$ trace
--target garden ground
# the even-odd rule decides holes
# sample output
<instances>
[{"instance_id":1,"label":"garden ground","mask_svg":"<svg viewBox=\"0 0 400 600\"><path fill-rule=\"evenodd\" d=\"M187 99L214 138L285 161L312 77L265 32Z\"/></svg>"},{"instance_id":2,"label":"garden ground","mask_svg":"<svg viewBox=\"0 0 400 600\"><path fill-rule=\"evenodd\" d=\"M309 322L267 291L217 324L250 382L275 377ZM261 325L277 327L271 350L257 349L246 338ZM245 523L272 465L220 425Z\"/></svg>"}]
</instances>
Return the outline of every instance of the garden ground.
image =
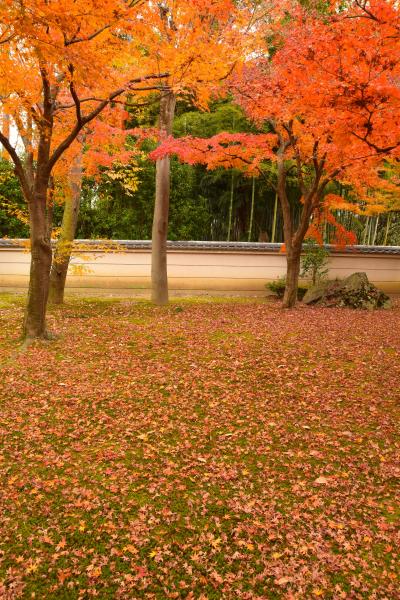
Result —
<instances>
[{"instance_id":1,"label":"garden ground","mask_svg":"<svg viewBox=\"0 0 400 600\"><path fill-rule=\"evenodd\" d=\"M22 298L5 294L0 297L0 437L0 598L73 599L185 598L190 599L392 599L400 598L398 550L399 546L399 492L400 308L376 312L301 307L285 311L271 301L179 301L163 309L133 300L70 299L65 307L52 309L49 322L59 336L56 341L37 343L20 353L17 342L23 310Z\"/></svg>"}]
</instances>

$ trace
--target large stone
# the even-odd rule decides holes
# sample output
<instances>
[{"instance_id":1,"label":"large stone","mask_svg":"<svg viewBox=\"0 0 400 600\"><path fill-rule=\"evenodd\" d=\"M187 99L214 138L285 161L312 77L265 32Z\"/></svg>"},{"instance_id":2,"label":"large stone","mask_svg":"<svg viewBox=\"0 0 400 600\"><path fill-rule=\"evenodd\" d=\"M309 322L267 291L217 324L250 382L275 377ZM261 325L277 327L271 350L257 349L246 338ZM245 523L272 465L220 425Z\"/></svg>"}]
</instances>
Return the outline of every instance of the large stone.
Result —
<instances>
[{"instance_id":1,"label":"large stone","mask_svg":"<svg viewBox=\"0 0 400 600\"><path fill-rule=\"evenodd\" d=\"M344 306L355 308L368 309L385 308L390 307L390 298L375 286L369 282L366 273L355 273L341 281L335 281L317 285L313 287L308 291L303 300L307 304L316 304L321 306L336 307Z\"/></svg>"},{"instance_id":2,"label":"large stone","mask_svg":"<svg viewBox=\"0 0 400 600\"><path fill-rule=\"evenodd\" d=\"M368 286L375 287L369 281L366 273L362 272L354 273L341 282L341 287L342 291L348 292L355 291L359 291L363 289L367 289Z\"/></svg>"},{"instance_id":3,"label":"large stone","mask_svg":"<svg viewBox=\"0 0 400 600\"><path fill-rule=\"evenodd\" d=\"M330 282L326 281L321 281L314 286L308 289L303 298L303 302L306 304L311 304L315 303L323 297L328 286Z\"/></svg>"}]
</instances>

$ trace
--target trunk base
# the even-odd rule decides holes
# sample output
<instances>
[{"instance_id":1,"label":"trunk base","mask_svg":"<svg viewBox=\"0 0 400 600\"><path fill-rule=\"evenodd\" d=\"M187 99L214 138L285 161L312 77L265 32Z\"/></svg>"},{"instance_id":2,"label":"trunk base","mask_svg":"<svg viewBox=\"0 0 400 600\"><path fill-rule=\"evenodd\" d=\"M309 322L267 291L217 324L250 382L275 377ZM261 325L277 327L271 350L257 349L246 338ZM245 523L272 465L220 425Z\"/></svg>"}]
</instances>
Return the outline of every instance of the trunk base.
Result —
<instances>
[{"instance_id":1,"label":"trunk base","mask_svg":"<svg viewBox=\"0 0 400 600\"><path fill-rule=\"evenodd\" d=\"M284 308L292 308L296 305L297 301L298 291L298 284L300 269L300 263L301 249L287 255L287 271L286 284L284 296L282 306Z\"/></svg>"},{"instance_id":2,"label":"trunk base","mask_svg":"<svg viewBox=\"0 0 400 600\"><path fill-rule=\"evenodd\" d=\"M27 335L27 333L23 339L22 337L22 340L21 349L24 350L31 346L34 342L39 341L52 341L57 340L59 336L47 330L42 334L40 335Z\"/></svg>"},{"instance_id":3,"label":"trunk base","mask_svg":"<svg viewBox=\"0 0 400 600\"><path fill-rule=\"evenodd\" d=\"M49 304L60 305L64 303L64 290L65 282L59 280L56 273L55 275L52 268L50 283L49 298Z\"/></svg>"},{"instance_id":4,"label":"trunk base","mask_svg":"<svg viewBox=\"0 0 400 600\"><path fill-rule=\"evenodd\" d=\"M152 291L152 303L162 306L168 304L169 298L168 287L167 264L167 240L169 213L170 193L170 159L168 156L156 161L156 191L152 232L152 256L151 269ZM160 104L159 123L160 139L164 139L172 133L172 126L174 115L176 99L172 91L170 89L166 94L162 95Z\"/></svg>"},{"instance_id":5,"label":"trunk base","mask_svg":"<svg viewBox=\"0 0 400 600\"><path fill-rule=\"evenodd\" d=\"M152 303L158 306L164 306L168 305L169 301L169 297L167 292L166 296L165 293L160 294L152 293L151 299Z\"/></svg>"},{"instance_id":6,"label":"trunk base","mask_svg":"<svg viewBox=\"0 0 400 600\"><path fill-rule=\"evenodd\" d=\"M30 279L28 297L23 327L22 337L27 340L32 339L43 339L47 336L46 317L46 313L48 297L51 264L52 260L52 252L50 240L40 237L37 238L33 237L31 247L31 258Z\"/></svg>"}]
</instances>

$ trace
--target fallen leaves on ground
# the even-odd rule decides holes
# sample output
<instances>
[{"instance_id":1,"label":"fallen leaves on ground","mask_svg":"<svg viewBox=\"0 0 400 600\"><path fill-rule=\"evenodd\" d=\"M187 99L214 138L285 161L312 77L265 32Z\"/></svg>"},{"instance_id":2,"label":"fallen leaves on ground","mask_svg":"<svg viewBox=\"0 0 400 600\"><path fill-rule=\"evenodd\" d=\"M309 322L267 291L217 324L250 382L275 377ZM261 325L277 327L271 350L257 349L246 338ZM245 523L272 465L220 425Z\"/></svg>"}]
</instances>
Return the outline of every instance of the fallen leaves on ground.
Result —
<instances>
[{"instance_id":1,"label":"fallen leaves on ground","mask_svg":"<svg viewBox=\"0 0 400 600\"><path fill-rule=\"evenodd\" d=\"M101 599L171 598L226 599L399 598L398 451L400 310L359 312L343 309L298 308L290 311L262 302L184 302L164 308L126 301L112 302L73 300L62 309L53 309L50 319L60 335L58 341L36 343L25 352L15 353L22 308L14 301L3 303L1 312L0 453L1 498L0 573L0 598Z\"/></svg>"}]
</instances>

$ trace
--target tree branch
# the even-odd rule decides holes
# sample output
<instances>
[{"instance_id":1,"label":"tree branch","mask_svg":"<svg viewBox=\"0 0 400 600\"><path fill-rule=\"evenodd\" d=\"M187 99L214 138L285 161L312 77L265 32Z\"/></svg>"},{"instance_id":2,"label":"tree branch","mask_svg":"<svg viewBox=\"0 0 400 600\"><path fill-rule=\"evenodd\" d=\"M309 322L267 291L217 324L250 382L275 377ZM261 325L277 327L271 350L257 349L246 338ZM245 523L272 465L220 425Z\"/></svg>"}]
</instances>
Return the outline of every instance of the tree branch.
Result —
<instances>
[{"instance_id":1,"label":"tree branch","mask_svg":"<svg viewBox=\"0 0 400 600\"><path fill-rule=\"evenodd\" d=\"M367 4L365 1L355 0L355 3L368 17L369 18L377 22L379 22L379 19L367 8Z\"/></svg>"},{"instance_id":2,"label":"tree branch","mask_svg":"<svg viewBox=\"0 0 400 600\"><path fill-rule=\"evenodd\" d=\"M13 33L6 38L0 39L0 45L5 44L9 42L17 36L15 35L17 34Z\"/></svg>"},{"instance_id":3,"label":"tree branch","mask_svg":"<svg viewBox=\"0 0 400 600\"><path fill-rule=\"evenodd\" d=\"M76 92L73 81L72 80L69 86L69 87L71 95L74 101L74 105L76 109L76 113L77 123L79 126L83 126L82 125L81 103Z\"/></svg>"},{"instance_id":4,"label":"tree branch","mask_svg":"<svg viewBox=\"0 0 400 600\"><path fill-rule=\"evenodd\" d=\"M127 85L112 92L107 99L100 101L97 107L91 111L88 115L82 117L77 122L75 126L70 133L59 145L54 151L48 162L47 173L49 176L54 166L61 156L69 147L76 138L84 126L97 117L105 108L109 104L116 98L125 92L126 92L130 85L136 83L153 79L161 79L169 77L169 73L163 73L159 74L153 74L130 80Z\"/></svg>"},{"instance_id":5,"label":"tree branch","mask_svg":"<svg viewBox=\"0 0 400 600\"><path fill-rule=\"evenodd\" d=\"M79 43L90 41L94 39L99 35L106 30L111 27L111 24L108 24L89 35L84 37L78 38L74 36L74 37L69 40L68 41L65 37L64 40L64 45L67 47L74 44Z\"/></svg>"},{"instance_id":6,"label":"tree branch","mask_svg":"<svg viewBox=\"0 0 400 600\"><path fill-rule=\"evenodd\" d=\"M31 189L27 178L24 170L22 162L17 153L15 149L11 144L8 138L0 131L0 142L7 151L11 158L13 162L15 167L15 171L20 181L23 192L25 197L28 202L31 198Z\"/></svg>"},{"instance_id":7,"label":"tree branch","mask_svg":"<svg viewBox=\"0 0 400 600\"><path fill-rule=\"evenodd\" d=\"M391 146L384 147L382 148L378 146L369 140L368 139L368 131L365 136L361 136L355 132L351 132L356 138L366 143L369 147L373 149L379 154L387 154L389 153L400 146L400 142L397 143Z\"/></svg>"},{"instance_id":8,"label":"tree branch","mask_svg":"<svg viewBox=\"0 0 400 600\"><path fill-rule=\"evenodd\" d=\"M288 133L290 141L295 153L296 164L298 181L299 181L300 190L303 195L305 195L306 191L303 174L302 167L303 169L300 152L297 145L297 140L293 133L293 121L290 121L288 125L284 127Z\"/></svg>"},{"instance_id":9,"label":"tree branch","mask_svg":"<svg viewBox=\"0 0 400 600\"><path fill-rule=\"evenodd\" d=\"M97 37L106 30L110 28L113 25L110 23L108 23L91 34L87 36L81 37L76 37L79 32L79 28L72 38L68 40L64 34L64 45L67 47L74 44L91 41ZM140 5L144 0L132 0L128 4L128 8L133 8Z\"/></svg>"},{"instance_id":10,"label":"tree branch","mask_svg":"<svg viewBox=\"0 0 400 600\"><path fill-rule=\"evenodd\" d=\"M44 64L43 64L41 60L40 71L42 81L43 91L43 113L46 120L48 119L51 111L52 105L51 86L47 74Z\"/></svg>"}]
</instances>

